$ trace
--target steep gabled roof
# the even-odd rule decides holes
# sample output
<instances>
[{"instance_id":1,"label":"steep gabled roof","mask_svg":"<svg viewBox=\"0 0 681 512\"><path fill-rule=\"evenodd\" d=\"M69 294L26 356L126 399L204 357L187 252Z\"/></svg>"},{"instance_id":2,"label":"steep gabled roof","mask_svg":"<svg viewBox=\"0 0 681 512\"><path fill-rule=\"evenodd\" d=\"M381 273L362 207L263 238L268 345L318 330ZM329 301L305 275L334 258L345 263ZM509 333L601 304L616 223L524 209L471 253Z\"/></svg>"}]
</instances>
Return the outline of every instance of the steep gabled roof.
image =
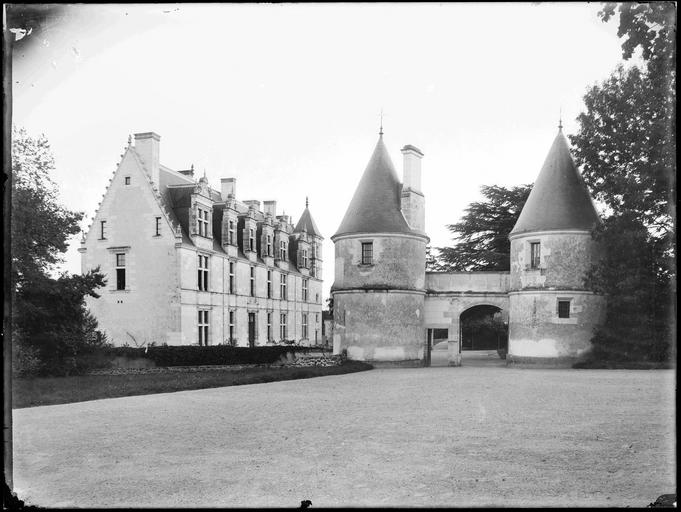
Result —
<instances>
[{"instance_id":1,"label":"steep gabled roof","mask_svg":"<svg viewBox=\"0 0 681 512\"><path fill-rule=\"evenodd\" d=\"M293 233L297 233L301 232L305 229L309 235L321 237L321 234L312 217L308 207L306 207L293 232Z\"/></svg>"},{"instance_id":2,"label":"steep gabled roof","mask_svg":"<svg viewBox=\"0 0 681 512\"><path fill-rule=\"evenodd\" d=\"M362 176L352 199L338 230L334 236L356 233L375 233L382 232L411 234L415 232L410 229L401 211L401 184L386 148L381 134L372 156Z\"/></svg>"},{"instance_id":3,"label":"steep gabled roof","mask_svg":"<svg viewBox=\"0 0 681 512\"><path fill-rule=\"evenodd\" d=\"M528 232L559 230L590 230L598 224L599 218L588 190L572 159L567 140L560 129L550 149L543 166L519 217L510 235Z\"/></svg>"}]
</instances>

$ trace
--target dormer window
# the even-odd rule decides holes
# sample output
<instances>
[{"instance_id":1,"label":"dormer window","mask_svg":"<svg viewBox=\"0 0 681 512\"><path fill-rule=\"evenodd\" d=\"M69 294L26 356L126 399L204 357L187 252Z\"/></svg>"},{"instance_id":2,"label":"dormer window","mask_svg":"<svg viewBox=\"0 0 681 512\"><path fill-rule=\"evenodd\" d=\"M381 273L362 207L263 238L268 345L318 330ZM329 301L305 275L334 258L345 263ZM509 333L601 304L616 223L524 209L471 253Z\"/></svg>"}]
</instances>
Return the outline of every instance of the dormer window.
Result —
<instances>
[{"instance_id":1,"label":"dormer window","mask_svg":"<svg viewBox=\"0 0 681 512\"><path fill-rule=\"evenodd\" d=\"M371 265L373 262L373 242L361 242L361 249L362 250L361 257L361 265Z\"/></svg>"},{"instance_id":2,"label":"dormer window","mask_svg":"<svg viewBox=\"0 0 681 512\"><path fill-rule=\"evenodd\" d=\"M249 231L249 250L251 251L255 251L255 236L254 229L250 228Z\"/></svg>"},{"instance_id":3,"label":"dormer window","mask_svg":"<svg viewBox=\"0 0 681 512\"><path fill-rule=\"evenodd\" d=\"M272 255L272 239L271 235L267 235L266 240L266 255L271 257Z\"/></svg>"},{"instance_id":4,"label":"dormer window","mask_svg":"<svg viewBox=\"0 0 681 512\"><path fill-rule=\"evenodd\" d=\"M282 240L281 242L280 240L280 245L279 258L284 261L287 260L287 254L286 256L287 251L286 242Z\"/></svg>"},{"instance_id":5,"label":"dormer window","mask_svg":"<svg viewBox=\"0 0 681 512\"><path fill-rule=\"evenodd\" d=\"M229 225L229 229L228 236L229 236L228 243L231 245L236 245L236 236L235 223L233 220L229 220L228 227Z\"/></svg>"},{"instance_id":6,"label":"dormer window","mask_svg":"<svg viewBox=\"0 0 681 512\"><path fill-rule=\"evenodd\" d=\"M531 242L530 245L530 269L539 269L541 260L541 247L540 242Z\"/></svg>"},{"instance_id":7,"label":"dormer window","mask_svg":"<svg viewBox=\"0 0 681 512\"><path fill-rule=\"evenodd\" d=\"M198 214L197 218L198 226L198 232L199 236L208 237L208 211L201 208L197 208Z\"/></svg>"},{"instance_id":8,"label":"dormer window","mask_svg":"<svg viewBox=\"0 0 681 512\"><path fill-rule=\"evenodd\" d=\"M303 249L302 252L302 266L303 268L307 268L308 266L308 254L307 249Z\"/></svg>"}]
</instances>

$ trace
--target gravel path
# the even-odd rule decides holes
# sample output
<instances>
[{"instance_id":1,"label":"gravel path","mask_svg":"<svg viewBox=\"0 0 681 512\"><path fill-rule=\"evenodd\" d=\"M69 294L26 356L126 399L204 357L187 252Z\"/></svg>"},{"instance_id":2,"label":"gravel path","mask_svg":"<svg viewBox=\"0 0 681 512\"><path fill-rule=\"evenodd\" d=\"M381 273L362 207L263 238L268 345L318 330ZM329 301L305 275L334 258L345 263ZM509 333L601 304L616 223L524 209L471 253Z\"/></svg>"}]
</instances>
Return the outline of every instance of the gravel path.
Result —
<instances>
[{"instance_id":1,"label":"gravel path","mask_svg":"<svg viewBox=\"0 0 681 512\"><path fill-rule=\"evenodd\" d=\"M122 398L15 410L15 487L20 497L31 504L54 507L226 507L299 506L301 500L310 499L313 507L330 506L645 506L662 494L675 492L675 373L670 370L646 371L614 370L534 370L462 367L420 369L380 370L302 380Z\"/></svg>"}]
</instances>

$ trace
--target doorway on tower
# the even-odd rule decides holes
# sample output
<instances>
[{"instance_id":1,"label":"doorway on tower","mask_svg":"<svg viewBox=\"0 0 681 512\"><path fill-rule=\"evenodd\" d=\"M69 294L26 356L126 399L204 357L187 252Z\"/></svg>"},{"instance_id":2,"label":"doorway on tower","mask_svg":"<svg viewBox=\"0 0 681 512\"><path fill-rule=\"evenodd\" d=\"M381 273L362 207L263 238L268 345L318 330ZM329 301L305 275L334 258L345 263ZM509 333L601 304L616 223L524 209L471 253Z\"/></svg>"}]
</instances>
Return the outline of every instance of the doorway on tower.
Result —
<instances>
[{"instance_id":1,"label":"doorway on tower","mask_svg":"<svg viewBox=\"0 0 681 512\"><path fill-rule=\"evenodd\" d=\"M488 305L478 305L465 310L460 317L460 333L462 357L466 359L476 356L497 359L505 359L508 343L508 323L499 307Z\"/></svg>"}]
</instances>

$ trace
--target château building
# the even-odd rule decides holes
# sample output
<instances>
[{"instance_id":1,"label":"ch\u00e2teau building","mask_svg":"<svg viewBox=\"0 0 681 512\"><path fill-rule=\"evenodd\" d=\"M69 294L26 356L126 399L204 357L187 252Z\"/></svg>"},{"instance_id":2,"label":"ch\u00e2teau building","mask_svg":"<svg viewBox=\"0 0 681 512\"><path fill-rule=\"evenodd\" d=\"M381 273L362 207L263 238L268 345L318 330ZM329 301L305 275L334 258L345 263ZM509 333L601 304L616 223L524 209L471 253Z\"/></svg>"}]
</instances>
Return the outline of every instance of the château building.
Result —
<instances>
[{"instance_id":1,"label":"ch\u00e2teau building","mask_svg":"<svg viewBox=\"0 0 681 512\"><path fill-rule=\"evenodd\" d=\"M403 147L403 181L399 180L380 131L379 140L337 231L331 238L335 245L335 276L331 290L334 305L333 342L335 352L346 351L349 359L367 361L379 366L428 366L433 344L447 342L449 365L456 366L461 363L463 318L476 310L493 311L509 328L507 363L567 366L588 351L594 328L604 320L604 298L590 290L585 283L586 273L600 253L590 234L599 221L592 199L572 159L567 141L559 125L559 130L520 216L509 236L511 244L510 272L426 272L425 200L421 188L421 151L409 145Z\"/></svg>"},{"instance_id":2,"label":"ch\u00e2teau building","mask_svg":"<svg viewBox=\"0 0 681 512\"><path fill-rule=\"evenodd\" d=\"M87 305L99 322L100 327L115 345L143 346L148 344L201 345L230 344L240 346L252 346L291 341L305 345L322 344L322 236L312 217L307 202L298 222L294 225L289 216L278 213L275 201L237 200L235 178L222 178L219 190L212 189L205 176L195 179L194 170L173 170L160 163L160 136L152 132L135 134L134 145L131 137L91 223L80 244L82 273L98 267L107 277L107 286L99 291L100 298L88 298Z\"/></svg>"}]
</instances>

